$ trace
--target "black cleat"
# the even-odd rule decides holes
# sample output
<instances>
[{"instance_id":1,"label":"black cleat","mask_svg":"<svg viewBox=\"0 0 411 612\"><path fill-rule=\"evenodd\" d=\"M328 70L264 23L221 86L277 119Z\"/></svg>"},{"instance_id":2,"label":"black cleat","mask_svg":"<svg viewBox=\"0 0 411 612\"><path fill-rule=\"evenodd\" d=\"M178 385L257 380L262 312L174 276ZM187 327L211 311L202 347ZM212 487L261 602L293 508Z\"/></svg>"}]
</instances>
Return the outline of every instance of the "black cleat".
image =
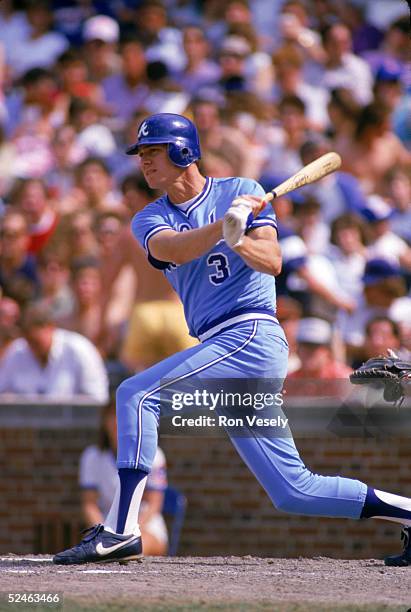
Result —
<instances>
[{"instance_id":1,"label":"black cleat","mask_svg":"<svg viewBox=\"0 0 411 612\"><path fill-rule=\"evenodd\" d=\"M385 558L385 565L388 566L405 567L411 564L411 527L403 527L401 534L401 539L403 543L404 548L402 554L389 556Z\"/></svg>"},{"instance_id":2,"label":"black cleat","mask_svg":"<svg viewBox=\"0 0 411 612\"><path fill-rule=\"evenodd\" d=\"M122 535L109 532L105 530L103 524L99 524L85 530L86 535L79 544L71 548L56 554L53 559L53 564L72 565L77 564L111 562L127 563L132 560L140 560L143 558L141 537L133 534L129 535Z\"/></svg>"}]
</instances>

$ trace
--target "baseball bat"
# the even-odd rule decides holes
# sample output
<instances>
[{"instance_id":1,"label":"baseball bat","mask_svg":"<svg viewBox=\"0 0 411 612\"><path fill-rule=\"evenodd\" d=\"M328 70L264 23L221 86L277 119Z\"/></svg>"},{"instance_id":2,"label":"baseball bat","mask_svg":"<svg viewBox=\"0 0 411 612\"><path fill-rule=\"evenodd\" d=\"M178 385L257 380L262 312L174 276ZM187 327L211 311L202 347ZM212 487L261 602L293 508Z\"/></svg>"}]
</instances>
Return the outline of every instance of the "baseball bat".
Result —
<instances>
[{"instance_id":1,"label":"baseball bat","mask_svg":"<svg viewBox=\"0 0 411 612\"><path fill-rule=\"evenodd\" d=\"M321 156L305 166L300 170L269 192L264 195L263 202L267 203L273 200L305 185L313 183L317 181L340 168L342 161L340 155L335 152L330 152Z\"/></svg>"}]
</instances>

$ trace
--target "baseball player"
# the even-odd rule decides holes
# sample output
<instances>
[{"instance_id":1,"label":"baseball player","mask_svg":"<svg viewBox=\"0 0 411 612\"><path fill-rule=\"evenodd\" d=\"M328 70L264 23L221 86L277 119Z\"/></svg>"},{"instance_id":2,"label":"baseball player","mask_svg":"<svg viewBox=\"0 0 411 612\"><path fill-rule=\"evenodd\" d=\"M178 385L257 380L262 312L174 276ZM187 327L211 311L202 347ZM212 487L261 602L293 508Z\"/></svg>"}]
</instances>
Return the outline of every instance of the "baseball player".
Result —
<instances>
[{"instance_id":1,"label":"baseball player","mask_svg":"<svg viewBox=\"0 0 411 612\"><path fill-rule=\"evenodd\" d=\"M277 240L276 219L271 206L262 207L263 189L256 181L245 178L211 178L202 176L196 163L201 157L196 125L183 116L164 113L150 116L139 127L137 141L126 153L140 155L142 171L149 186L164 191L163 195L136 214L132 221L132 232L144 248L150 264L162 270L182 300L190 333L200 340L200 344L172 356L123 382L117 392L119 486L104 524L94 526L77 546L57 554L54 558L55 564L79 564L89 562L127 561L142 558L142 549L138 513L146 481L156 452L160 394L167 378L175 383L195 376L199 379L266 378L284 381L287 368L288 344L275 314L275 277L281 270L281 255ZM277 508L293 513L358 519L371 517L386 518L411 527L411 499L375 490L354 479L316 475L305 467L291 437L258 437L250 430L249 435L238 437L230 433L232 442L240 455L261 484ZM386 560L390 565L411 565L411 547L408 543L403 554Z\"/></svg>"}]
</instances>

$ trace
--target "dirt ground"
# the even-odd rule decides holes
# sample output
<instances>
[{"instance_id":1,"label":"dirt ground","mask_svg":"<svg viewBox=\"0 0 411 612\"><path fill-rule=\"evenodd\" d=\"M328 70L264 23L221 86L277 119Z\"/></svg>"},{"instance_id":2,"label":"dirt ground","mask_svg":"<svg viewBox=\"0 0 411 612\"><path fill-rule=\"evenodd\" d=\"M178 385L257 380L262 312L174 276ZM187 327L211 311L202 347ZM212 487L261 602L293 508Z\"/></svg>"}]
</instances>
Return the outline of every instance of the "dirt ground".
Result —
<instances>
[{"instance_id":1,"label":"dirt ground","mask_svg":"<svg viewBox=\"0 0 411 612\"><path fill-rule=\"evenodd\" d=\"M411 568L386 568L380 560L337 560L323 557L290 559L242 557L148 558L142 563L132 562L127 565L105 564L68 567L52 565L50 556L24 557L8 555L0 558L0 610L49 610L53 608L25 603L13 604L7 603L8 593L37 592L60 593L65 603L59 608L68 611L102 610L106 611L135 610L160 612L208 610L229 611L319 612L388 611L405 612L411 609Z\"/></svg>"}]
</instances>

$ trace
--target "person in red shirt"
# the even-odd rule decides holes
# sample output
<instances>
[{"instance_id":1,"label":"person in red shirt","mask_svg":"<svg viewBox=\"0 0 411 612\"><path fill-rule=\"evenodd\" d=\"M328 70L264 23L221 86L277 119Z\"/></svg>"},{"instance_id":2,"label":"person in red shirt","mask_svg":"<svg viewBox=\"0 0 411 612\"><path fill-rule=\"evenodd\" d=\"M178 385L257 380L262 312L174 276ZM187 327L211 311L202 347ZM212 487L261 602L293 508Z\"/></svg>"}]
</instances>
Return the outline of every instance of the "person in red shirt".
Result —
<instances>
[{"instance_id":1,"label":"person in red shirt","mask_svg":"<svg viewBox=\"0 0 411 612\"><path fill-rule=\"evenodd\" d=\"M333 336L332 327L326 320L313 317L309 317L300 320L297 332L297 352L301 362L300 368L289 375L290 383L287 392L294 395L302 395L335 396L340 397L343 390L349 382L348 377L352 370L345 364L335 359L332 348Z\"/></svg>"},{"instance_id":2,"label":"person in red shirt","mask_svg":"<svg viewBox=\"0 0 411 612\"><path fill-rule=\"evenodd\" d=\"M29 238L28 252L32 254L37 255L49 240L54 233L57 227L59 219L58 215L53 204L48 198L47 190L45 185L41 179L23 179L16 191L14 202L19 210L24 216L28 224Z\"/></svg>"}]
</instances>

